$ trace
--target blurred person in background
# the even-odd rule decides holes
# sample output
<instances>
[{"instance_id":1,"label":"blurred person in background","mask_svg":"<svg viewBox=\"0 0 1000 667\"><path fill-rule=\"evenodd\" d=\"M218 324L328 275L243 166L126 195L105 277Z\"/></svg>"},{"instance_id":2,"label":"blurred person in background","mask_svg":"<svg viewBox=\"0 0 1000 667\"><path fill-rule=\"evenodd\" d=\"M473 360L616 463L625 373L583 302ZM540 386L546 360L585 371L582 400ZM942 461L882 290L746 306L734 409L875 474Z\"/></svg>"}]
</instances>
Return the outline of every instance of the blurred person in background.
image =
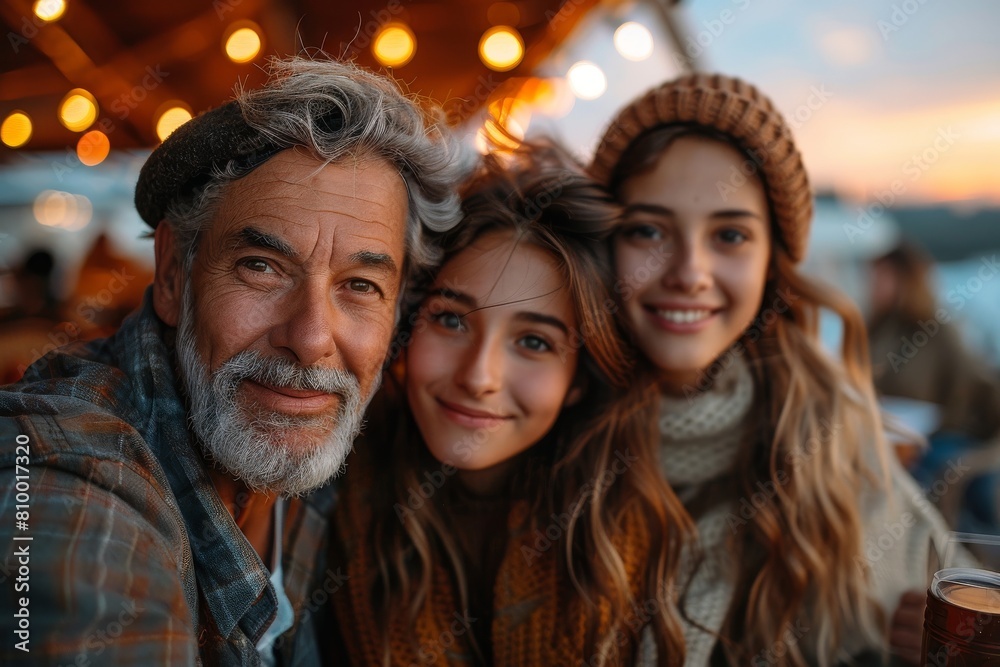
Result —
<instances>
[{"instance_id":1,"label":"blurred person in background","mask_svg":"<svg viewBox=\"0 0 1000 667\"><path fill-rule=\"evenodd\" d=\"M929 448L915 457L910 466L914 477L927 488L949 475L949 468L957 461L971 468L958 485L953 483L945 494L935 494L935 499L952 526L967 532L1000 533L1000 373L966 344L949 311L936 302L932 280L933 262L923 250L911 242L904 242L872 263L871 292L870 349L875 387L884 398L907 400L910 410L923 410L930 418Z\"/></svg>"},{"instance_id":2,"label":"blurred person in background","mask_svg":"<svg viewBox=\"0 0 1000 667\"><path fill-rule=\"evenodd\" d=\"M128 313L141 305L143 293L152 280L151 271L115 251L106 235L100 234L84 259L73 288L62 302L57 298L54 281L57 274L54 255L47 250L34 250L11 275L14 302L0 320L0 384L16 382L33 362L67 344L113 334Z\"/></svg>"},{"instance_id":3,"label":"blurred person in background","mask_svg":"<svg viewBox=\"0 0 1000 667\"><path fill-rule=\"evenodd\" d=\"M1000 383L995 369L969 349L948 311L937 304L932 283L932 260L914 244L905 242L872 263L870 320L868 324L873 375L876 389L883 395L923 401L939 407L939 418L935 432L967 438L971 443L987 443L1000 433Z\"/></svg>"},{"instance_id":4,"label":"blurred person in background","mask_svg":"<svg viewBox=\"0 0 1000 667\"><path fill-rule=\"evenodd\" d=\"M37 318L53 320L58 318L58 301L55 294L53 279L56 267L54 255L48 249L35 249L29 253L17 268L13 271L15 296L14 304L4 316L4 320L24 318Z\"/></svg>"},{"instance_id":5,"label":"blurred person in background","mask_svg":"<svg viewBox=\"0 0 1000 667\"><path fill-rule=\"evenodd\" d=\"M56 271L55 258L49 250L37 249L30 252L17 268L12 272L10 284L13 291L13 303L0 319L0 384L6 384L18 380L28 365L43 355L62 345L76 340L78 332L73 325L62 321L60 306L55 294L53 278Z\"/></svg>"},{"instance_id":6,"label":"blurred person in background","mask_svg":"<svg viewBox=\"0 0 1000 667\"><path fill-rule=\"evenodd\" d=\"M67 299L65 309L66 317L80 329L83 340L110 335L119 327L125 316L141 305L146 286L152 281L153 273L140 263L132 260L116 250L108 236L102 233L95 239L82 264L74 287Z\"/></svg>"}]
</instances>

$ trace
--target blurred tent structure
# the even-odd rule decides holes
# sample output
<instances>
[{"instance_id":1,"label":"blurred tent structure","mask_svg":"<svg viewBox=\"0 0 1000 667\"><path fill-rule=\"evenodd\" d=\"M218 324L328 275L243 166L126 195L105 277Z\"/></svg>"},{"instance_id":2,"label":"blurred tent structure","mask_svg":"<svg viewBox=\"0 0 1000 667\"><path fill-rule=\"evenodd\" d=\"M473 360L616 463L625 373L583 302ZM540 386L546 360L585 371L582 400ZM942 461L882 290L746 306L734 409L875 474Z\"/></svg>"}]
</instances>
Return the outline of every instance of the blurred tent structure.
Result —
<instances>
[{"instance_id":1,"label":"blurred tent structure","mask_svg":"<svg viewBox=\"0 0 1000 667\"><path fill-rule=\"evenodd\" d=\"M124 3L95 0L6 0L0 7L8 43L0 51L0 115L18 109L31 119L33 131L27 150L62 150L77 143L80 134L57 120L56 110L70 90L82 89L92 97L99 111L90 128L104 131L114 149L148 148L160 141L155 127L164 111L175 106L197 114L229 98L235 84L252 88L264 80L263 62L268 55L323 52L334 57L352 59L371 69L389 69L413 91L444 106L455 123L475 113L507 80L529 77L595 8L618 14L631 3L591 0L521 0L514 2L451 0L354 0L346 3L315 0L175 0L167 3ZM490 68L480 55L480 43L489 31L507 27L493 48L501 60L509 53L512 61ZM669 17L673 0L652 2L661 20Z\"/></svg>"}]
</instances>

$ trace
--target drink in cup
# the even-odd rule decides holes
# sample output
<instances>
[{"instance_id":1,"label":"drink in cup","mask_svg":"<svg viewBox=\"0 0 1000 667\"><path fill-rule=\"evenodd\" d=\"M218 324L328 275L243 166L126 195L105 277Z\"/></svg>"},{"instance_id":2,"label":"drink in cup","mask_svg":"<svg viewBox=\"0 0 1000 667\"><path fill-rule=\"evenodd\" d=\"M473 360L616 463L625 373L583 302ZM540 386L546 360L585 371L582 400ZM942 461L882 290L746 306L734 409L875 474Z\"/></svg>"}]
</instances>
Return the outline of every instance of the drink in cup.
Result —
<instances>
[{"instance_id":1,"label":"drink in cup","mask_svg":"<svg viewBox=\"0 0 1000 667\"><path fill-rule=\"evenodd\" d=\"M947 568L934 575L929 591L924 624L923 643L924 667L958 667L990 665L1000 666L1000 574L985 570L966 568Z\"/></svg>"}]
</instances>

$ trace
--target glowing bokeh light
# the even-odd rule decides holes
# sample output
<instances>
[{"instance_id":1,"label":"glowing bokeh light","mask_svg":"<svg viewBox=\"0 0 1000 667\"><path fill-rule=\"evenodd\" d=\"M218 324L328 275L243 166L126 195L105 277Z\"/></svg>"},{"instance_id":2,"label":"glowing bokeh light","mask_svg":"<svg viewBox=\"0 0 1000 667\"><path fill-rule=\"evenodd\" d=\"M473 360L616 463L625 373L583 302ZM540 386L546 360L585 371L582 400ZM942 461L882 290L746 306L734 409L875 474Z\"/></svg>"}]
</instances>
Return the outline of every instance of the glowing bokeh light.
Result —
<instances>
[{"instance_id":1,"label":"glowing bokeh light","mask_svg":"<svg viewBox=\"0 0 1000 667\"><path fill-rule=\"evenodd\" d=\"M40 19L47 22L51 22L60 18L65 11L66 7L64 0L38 0L34 3L33 10L34 14Z\"/></svg>"},{"instance_id":2,"label":"glowing bokeh light","mask_svg":"<svg viewBox=\"0 0 1000 667\"><path fill-rule=\"evenodd\" d=\"M261 38L257 30L251 27L241 27L231 33L225 43L225 51L227 55L233 62L240 63L245 63L253 60L260 52L262 45Z\"/></svg>"},{"instance_id":3,"label":"glowing bokeh light","mask_svg":"<svg viewBox=\"0 0 1000 667\"><path fill-rule=\"evenodd\" d=\"M74 132L81 132L87 129L96 120L98 113L97 102L93 95L84 89L73 89L65 96L60 105L59 112L59 118L63 125Z\"/></svg>"},{"instance_id":4,"label":"glowing bokeh light","mask_svg":"<svg viewBox=\"0 0 1000 667\"><path fill-rule=\"evenodd\" d=\"M156 122L155 131L160 141L164 141L169 135L179 127L192 118L192 113L185 107L178 105L174 105L166 109L159 117Z\"/></svg>"},{"instance_id":5,"label":"glowing bokeh light","mask_svg":"<svg viewBox=\"0 0 1000 667\"><path fill-rule=\"evenodd\" d=\"M599 98L607 90L607 78L601 69L593 63L588 61L581 61L574 64L567 73L567 79L573 93L579 98L585 100L593 100Z\"/></svg>"},{"instance_id":6,"label":"glowing bokeh light","mask_svg":"<svg viewBox=\"0 0 1000 667\"><path fill-rule=\"evenodd\" d=\"M90 200L83 196L60 191L46 190L38 195L34 201L33 210L36 221L45 226L72 231L84 228L90 222L92 215L92 206Z\"/></svg>"},{"instance_id":7,"label":"glowing bokeh light","mask_svg":"<svg viewBox=\"0 0 1000 667\"><path fill-rule=\"evenodd\" d=\"M621 56L632 61L643 61L651 56L653 49L653 38L650 32L644 25L634 22L628 22L621 25L614 34L614 45Z\"/></svg>"},{"instance_id":8,"label":"glowing bokeh light","mask_svg":"<svg viewBox=\"0 0 1000 667\"><path fill-rule=\"evenodd\" d=\"M495 26L484 33L479 44L479 52L482 62L488 67L496 71L507 71L512 69L520 63L524 55L524 45L523 40L517 30L508 26Z\"/></svg>"},{"instance_id":9,"label":"glowing bokeh light","mask_svg":"<svg viewBox=\"0 0 1000 667\"><path fill-rule=\"evenodd\" d=\"M32 134L33 128L31 120L29 116L23 112L19 111L14 111L7 116L0 127L0 140L6 145L11 148L16 148L25 144L30 138Z\"/></svg>"},{"instance_id":10,"label":"glowing bokeh light","mask_svg":"<svg viewBox=\"0 0 1000 667\"><path fill-rule=\"evenodd\" d=\"M93 130L83 135L80 139L77 145L77 155L83 165L90 166L96 166L106 159L110 151L110 141L107 135L99 130Z\"/></svg>"},{"instance_id":11,"label":"glowing bokeh light","mask_svg":"<svg viewBox=\"0 0 1000 667\"><path fill-rule=\"evenodd\" d=\"M373 54L380 64L387 67L403 67L415 56L416 42L415 36L407 25L399 23L390 23L382 28L373 40L372 48Z\"/></svg>"}]
</instances>

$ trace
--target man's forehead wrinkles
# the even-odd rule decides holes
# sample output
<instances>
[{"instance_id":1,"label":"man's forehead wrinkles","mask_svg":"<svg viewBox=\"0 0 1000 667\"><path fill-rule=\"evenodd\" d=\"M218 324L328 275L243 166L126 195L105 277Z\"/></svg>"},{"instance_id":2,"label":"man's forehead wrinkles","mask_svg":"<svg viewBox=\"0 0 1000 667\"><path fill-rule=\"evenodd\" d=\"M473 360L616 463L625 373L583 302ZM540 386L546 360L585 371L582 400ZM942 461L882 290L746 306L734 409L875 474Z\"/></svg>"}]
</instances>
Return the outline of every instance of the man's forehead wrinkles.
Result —
<instances>
[{"instance_id":1,"label":"man's forehead wrinkles","mask_svg":"<svg viewBox=\"0 0 1000 667\"><path fill-rule=\"evenodd\" d=\"M385 242L393 238L393 226L390 221L385 221L381 218L377 219L369 219L359 219L364 225L355 225L351 232L354 236L371 237ZM388 236L384 233L388 231Z\"/></svg>"},{"instance_id":2,"label":"man's forehead wrinkles","mask_svg":"<svg viewBox=\"0 0 1000 667\"><path fill-rule=\"evenodd\" d=\"M324 207L344 205L340 202L350 202L349 206L357 208L378 207L392 196L392 192L385 188L369 188L359 192L348 192L337 190L314 189L310 190L313 201Z\"/></svg>"},{"instance_id":3,"label":"man's forehead wrinkles","mask_svg":"<svg viewBox=\"0 0 1000 667\"><path fill-rule=\"evenodd\" d=\"M370 206L357 205L359 200L345 198L344 206L330 206L330 202L317 202L321 205L315 207L304 204L295 199L284 208L286 210L322 216L329 215L341 216L365 222L369 222L369 217L380 215L381 211L375 208L374 203Z\"/></svg>"},{"instance_id":4,"label":"man's forehead wrinkles","mask_svg":"<svg viewBox=\"0 0 1000 667\"><path fill-rule=\"evenodd\" d=\"M284 219L282 213L297 213L309 215L337 215L364 222L377 222L368 217L381 215L381 211L377 209L378 202L344 196L317 196L313 202L303 202L302 198L274 195L254 197L253 199L239 198L227 206L226 217L233 220L260 219ZM335 199L340 201L330 201Z\"/></svg>"},{"instance_id":5,"label":"man's forehead wrinkles","mask_svg":"<svg viewBox=\"0 0 1000 667\"><path fill-rule=\"evenodd\" d=\"M321 232L324 227L337 226L337 221L322 219L328 216L335 216L343 220L354 220L365 226L373 226L390 232L394 230L391 225L382 219L381 212L374 211L370 213L363 211L358 214L348 211L339 211L316 210L306 207L296 207L285 209L281 214L267 211L257 212L247 216L233 219L232 223L244 223L251 220L258 221L275 221L281 229L289 226L314 227L313 220L319 220L317 232ZM295 219L295 211L302 213L299 219ZM286 217L289 213L293 214L291 217ZM370 237L377 240L379 237Z\"/></svg>"},{"instance_id":6,"label":"man's forehead wrinkles","mask_svg":"<svg viewBox=\"0 0 1000 667\"><path fill-rule=\"evenodd\" d=\"M388 246L384 237L372 236L361 234L356 233L351 235L355 239L365 241L369 241L374 242L381 246L386 247Z\"/></svg>"},{"instance_id":7,"label":"man's forehead wrinkles","mask_svg":"<svg viewBox=\"0 0 1000 667\"><path fill-rule=\"evenodd\" d=\"M262 188L253 192L252 197L234 197L234 205L244 210L258 203L263 204L268 203L292 210L343 213L359 209L363 210L380 206L392 193L387 189L375 188L376 193L369 193L368 190L354 194L340 190L331 190L319 188L309 188L305 194L276 191L272 188Z\"/></svg>"},{"instance_id":8,"label":"man's forehead wrinkles","mask_svg":"<svg viewBox=\"0 0 1000 667\"><path fill-rule=\"evenodd\" d=\"M252 198L230 194L227 198L223 206L222 211L223 216L229 221L233 223L238 223L249 219L261 217L258 211L254 210L256 205L267 203L272 203L282 198L272 194L268 194L267 191L261 190L259 196ZM268 210L269 206L262 210Z\"/></svg>"}]
</instances>

